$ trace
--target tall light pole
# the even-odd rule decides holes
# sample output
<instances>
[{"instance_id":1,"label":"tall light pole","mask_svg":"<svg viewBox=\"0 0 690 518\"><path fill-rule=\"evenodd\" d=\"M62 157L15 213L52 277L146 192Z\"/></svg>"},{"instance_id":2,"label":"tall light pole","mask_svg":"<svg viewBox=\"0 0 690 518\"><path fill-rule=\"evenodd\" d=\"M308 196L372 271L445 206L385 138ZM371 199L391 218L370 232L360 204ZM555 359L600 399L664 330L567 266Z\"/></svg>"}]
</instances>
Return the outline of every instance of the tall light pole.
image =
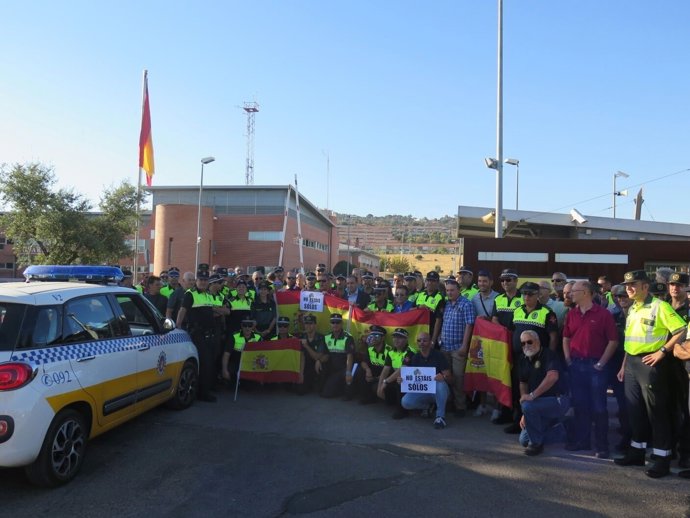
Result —
<instances>
[{"instance_id":1,"label":"tall light pole","mask_svg":"<svg viewBox=\"0 0 690 518\"><path fill-rule=\"evenodd\" d=\"M201 236L201 214L202 198L203 186L204 166L215 161L215 157L206 157L201 159L201 170L199 191L198 206L197 231L196 248L195 262L194 269L198 268L199 263L199 259Z\"/></svg>"},{"instance_id":2,"label":"tall light pole","mask_svg":"<svg viewBox=\"0 0 690 518\"><path fill-rule=\"evenodd\" d=\"M516 200L515 209L518 210L519 202L519 159L509 158L503 162L507 164L516 166Z\"/></svg>"},{"instance_id":3,"label":"tall light pole","mask_svg":"<svg viewBox=\"0 0 690 518\"><path fill-rule=\"evenodd\" d=\"M629 178L629 175L626 173L621 171L617 171L613 176L613 218L616 219L616 200L617 196L627 196L627 190L621 191L617 191L616 184L616 180L618 177Z\"/></svg>"},{"instance_id":4,"label":"tall light pole","mask_svg":"<svg viewBox=\"0 0 690 518\"><path fill-rule=\"evenodd\" d=\"M496 207L495 238L503 238L503 203L502 199L503 195L502 191L503 183L503 0L498 0L498 28L497 73L497 126L496 169L497 173L496 178Z\"/></svg>"}]
</instances>

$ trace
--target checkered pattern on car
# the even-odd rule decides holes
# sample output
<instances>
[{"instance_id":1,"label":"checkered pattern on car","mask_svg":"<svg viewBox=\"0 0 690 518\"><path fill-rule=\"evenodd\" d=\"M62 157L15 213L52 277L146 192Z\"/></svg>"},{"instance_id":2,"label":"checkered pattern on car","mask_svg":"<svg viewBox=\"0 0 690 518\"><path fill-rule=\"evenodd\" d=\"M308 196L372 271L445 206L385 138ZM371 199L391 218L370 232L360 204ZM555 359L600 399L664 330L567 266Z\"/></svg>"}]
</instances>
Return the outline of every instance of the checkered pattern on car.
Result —
<instances>
[{"instance_id":1,"label":"checkered pattern on car","mask_svg":"<svg viewBox=\"0 0 690 518\"><path fill-rule=\"evenodd\" d=\"M76 360L80 358L110 354L130 350L139 350L143 344L154 347L190 341L189 336L184 332L177 330L161 335L148 335L127 337L66 345L58 345L45 348L22 351L15 351L11 359L13 361L23 361L35 366L69 360Z\"/></svg>"}]
</instances>

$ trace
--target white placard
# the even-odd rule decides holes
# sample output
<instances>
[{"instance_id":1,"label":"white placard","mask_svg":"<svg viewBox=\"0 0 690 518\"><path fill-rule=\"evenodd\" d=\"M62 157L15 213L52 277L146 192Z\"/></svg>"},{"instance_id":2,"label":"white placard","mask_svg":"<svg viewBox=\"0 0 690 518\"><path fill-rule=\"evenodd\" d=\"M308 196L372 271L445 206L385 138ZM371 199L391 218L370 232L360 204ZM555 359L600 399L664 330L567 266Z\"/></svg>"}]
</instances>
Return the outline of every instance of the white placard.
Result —
<instances>
[{"instance_id":1,"label":"white placard","mask_svg":"<svg viewBox=\"0 0 690 518\"><path fill-rule=\"evenodd\" d=\"M322 312L324 305L324 293L320 292L312 291L300 291L300 310L304 311L315 312Z\"/></svg>"},{"instance_id":2,"label":"white placard","mask_svg":"<svg viewBox=\"0 0 690 518\"><path fill-rule=\"evenodd\" d=\"M436 367L409 367L401 366L401 373L402 381L401 388L401 392L406 393L428 393L435 394L436 390L436 380L435 382L436 371Z\"/></svg>"}]
</instances>

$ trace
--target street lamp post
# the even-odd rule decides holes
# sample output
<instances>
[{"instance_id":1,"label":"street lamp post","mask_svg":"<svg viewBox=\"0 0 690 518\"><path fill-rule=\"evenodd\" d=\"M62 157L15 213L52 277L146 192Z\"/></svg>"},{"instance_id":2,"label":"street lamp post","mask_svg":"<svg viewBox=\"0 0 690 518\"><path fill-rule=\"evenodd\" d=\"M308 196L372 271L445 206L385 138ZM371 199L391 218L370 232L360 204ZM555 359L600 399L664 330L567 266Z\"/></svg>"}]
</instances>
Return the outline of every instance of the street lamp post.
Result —
<instances>
[{"instance_id":1,"label":"street lamp post","mask_svg":"<svg viewBox=\"0 0 690 518\"><path fill-rule=\"evenodd\" d=\"M199 191L198 206L197 229L196 247L195 262L194 268L197 269L199 264L200 245L201 239L201 212L202 200L203 184L204 166L215 161L215 157L207 157L201 159L201 170Z\"/></svg>"},{"instance_id":2,"label":"street lamp post","mask_svg":"<svg viewBox=\"0 0 690 518\"><path fill-rule=\"evenodd\" d=\"M613 218L616 219L616 200L617 196L627 196L627 190L621 191L617 191L616 184L616 180L618 177L629 178L629 176L626 172L618 171L613 175Z\"/></svg>"},{"instance_id":3,"label":"street lamp post","mask_svg":"<svg viewBox=\"0 0 690 518\"><path fill-rule=\"evenodd\" d=\"M510 158L505 160L506 165L507 164L516 166L516 202L515 209L518 210L519 202L519 159Z\"/></svg>"}]
</instances>

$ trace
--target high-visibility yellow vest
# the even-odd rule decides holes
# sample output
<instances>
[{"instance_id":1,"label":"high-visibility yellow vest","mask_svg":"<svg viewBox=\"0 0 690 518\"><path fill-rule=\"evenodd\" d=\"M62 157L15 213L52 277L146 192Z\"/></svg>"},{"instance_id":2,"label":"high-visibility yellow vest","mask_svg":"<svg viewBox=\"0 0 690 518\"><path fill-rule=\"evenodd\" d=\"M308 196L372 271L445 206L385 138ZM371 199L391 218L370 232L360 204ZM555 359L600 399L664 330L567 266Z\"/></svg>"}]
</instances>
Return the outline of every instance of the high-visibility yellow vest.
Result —
<instances>
[{"instance_id":1,"label":"high-visibility yellow vest","mask_svg":"<svg viewBox=\"0 0 690 518\"><path fill-rule=\"evenodd\" d=\"M374 301L367 306L367 309L372 310L370 311L387 312L393 312L394 308L394 305L389 301L388 300L385 308L379 308Z\"/></svg>"},{"instance_id":2,"label":"high-visibility yellow vest","mask_svg":"<svg viewBox=\"0 0 690 518\"><path fill-rule=\"evenodd\" d=\"M335 338L332 333L330 333L324 337L325 342L329 352L341 353L345 353L346 344L351 335L347 333L343 333L339 338Z\"/></svg>"},{"instance_id":3,"label":"high-visibility yellow vest","mask_svg":"<svg viewBox=\"0 0 690 518\"><path fill-rule=\"evenodd\" d=\"M507 294L503 293L496 296L495 301L495 307L497 312L506 312L513 313L516 309L524 304L524 301L521 295L517 295L510 300L509 300Z\"/></svg>"},{"instance_id":4,"label":"high-visibility yellow vest","mask_svg":"<svg viewBox=\"0 0 690 518\"><path fill-rule=\"evenodd\" d=\"M513 324L515 325L522 324L535 326L541 328L546 328L547 318L551 311L548 307L544 306L538 309L535 309L528 313L525 306L523 305L513 311Z\"/></svg>"},{"instance_id":5,"label":"high-visibility yellow vest","mask_svg":"<svg viewBox=\"0 0 690 518\"><path fill-rule=\"evenodd\" d=\"M213 300L213 296L207 292L199 292L196 288L192 288L194 289L187 290L187 293L191 293L193 298L193 303L192 308L211 306L215 305Z\"/></svg>"},{"instance_id":6,"label":"high-visibility yellow vest","mask_svg":"<svg viewBox=\"0 0 690 518\"><path fill-rule=\"evenodd\" d=\"M407 348L401 352L396 349L391 349L387 351L387 355L391 360L391 364L394 369L397 369L401 367L403 362L404 357L411 351Z\"/></svg>"},{"instance_id":7,"label":"high-visibility yellow vest","mask_svg":"<svg viewBox=\"0 0 690 518\"><path fill-rule=\"evenodd\" d=\"M472 285L471 287L462 289L460 292L460 295L471 301L475 294L476 294L480 291L476 285Z\"/></svg>"},{"instance_id":8,"label":"high-visibility yellow vest","mask_svg":"<svg viewBox=\"0 0 690 518\"><path fill-rule=\"evenodd\" d=\"M385 362L386 353L388 348L386 347L380 352L377 351L374 346L369 346L368 349L369 363L372 365L379 366L383 367Z\"/></svg>"},{"instance_id":9,"label":"high-visibility yellow vest","mask_svg":"<svg viewBox=\"0 0 690 518\"><path fill-rule=\"evenodd\" d=\"M435 311L439 303L443 300L443 296L440 292L436 292L434 295L430 295L425 291L419 293L417 297L416 304L419 307L426 307L432 311Z\"/></svg>"},{"instance_id":10,"label":"high-visibility yellow vest","mask_svg":"<svg viewBox=\"0 0 690 518\"><path fill-rule=\"evenodd\" d=\"M234 299L230 301L231 309L234 310L250 310L252 301L247 298L243 299Z\"/></svg>"},{"instance_id":11,"label":"high-visibility yellow vest","mask_svg":"<svg viewBox=\"0 0 690 518\"><path fill-rule=\"evenodd\" d=\"M652 353L660 349L667 341L669 334L674 335L685 327L685 322L668 303L650 295L643 303L636 302L630 307L626 321L624 349L627 354L636 355Z\"/></svg>"},{"instance_id":12,"label":"high-visibility yellow vest","mask_svg":"<svg viewBox=\"0 0 690 518\"><path fill-rule=\"evenodd\" d=\"M161 288L160 293L166 297L167 298L169 298L174 292L176 290L169 285L166 285Z\"/></svg>"},{"instance_id":13,"label":"high-visibility yellow vest","mask_svg":"<svg viewBox=\"0 0 690 518\"><path fill-rule=\"evenodd\" d=\"M253 333L251 337L247 340L241 332L236 332L238 333L233 334L234 345L233 346L235 351L242 351L246 343L251 342L257 342L261 340L261 336L257 333Z\"/></svg>"}]
</instances>

